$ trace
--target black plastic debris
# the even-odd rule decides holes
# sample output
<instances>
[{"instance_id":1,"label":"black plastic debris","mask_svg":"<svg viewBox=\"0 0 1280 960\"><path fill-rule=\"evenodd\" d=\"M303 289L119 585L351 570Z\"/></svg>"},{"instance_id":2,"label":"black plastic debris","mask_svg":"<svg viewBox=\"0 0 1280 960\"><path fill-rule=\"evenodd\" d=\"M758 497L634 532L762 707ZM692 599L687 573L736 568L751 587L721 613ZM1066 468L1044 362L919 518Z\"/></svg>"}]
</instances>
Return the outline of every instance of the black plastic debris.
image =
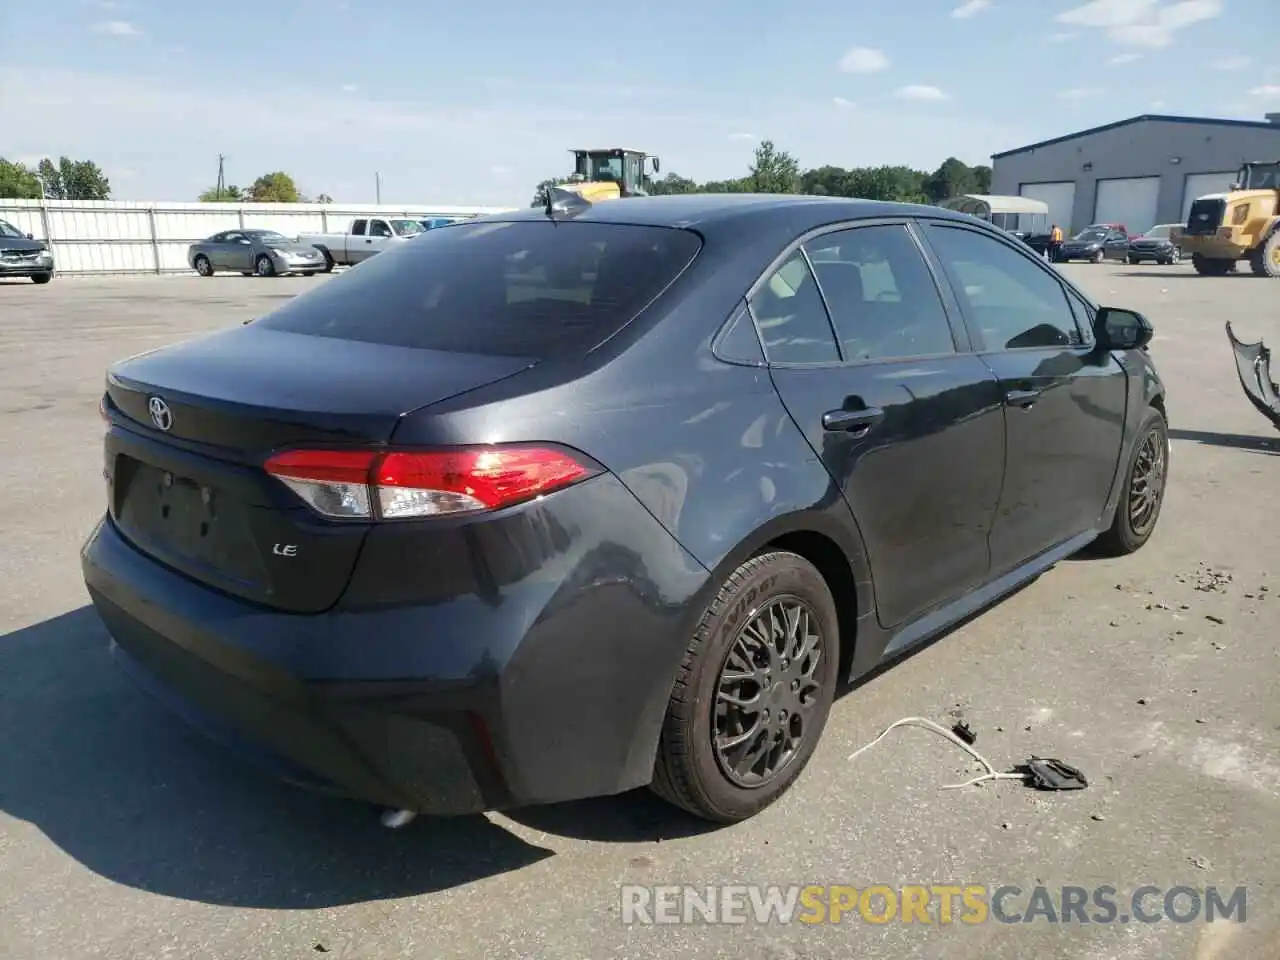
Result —
<instances>
[{"instance_id":1,"label":"black plastic debris","mask_svg":"<svg viewBox=\"0 0 1280 960\"><path fill-rule=\"evenodd\" d=\"M952 732L966 743L973 745L976 741L977 735L966 721L959 721L951 727Z\"/></svg>"},{"instance_id":2,"label":"black plastic debris","mask_svg":"<svg viewBox=\"0 0 1280 960\"><path fill-rule=\"evenodd\" d=\"M1037 789L1052 791L1085 789L1088 785L1088 780L1082 771L1058 759L1033 757L1024 764L1015 767L1013 772L1021 774L1028 785Z\"/></svg>"}]
</instances>

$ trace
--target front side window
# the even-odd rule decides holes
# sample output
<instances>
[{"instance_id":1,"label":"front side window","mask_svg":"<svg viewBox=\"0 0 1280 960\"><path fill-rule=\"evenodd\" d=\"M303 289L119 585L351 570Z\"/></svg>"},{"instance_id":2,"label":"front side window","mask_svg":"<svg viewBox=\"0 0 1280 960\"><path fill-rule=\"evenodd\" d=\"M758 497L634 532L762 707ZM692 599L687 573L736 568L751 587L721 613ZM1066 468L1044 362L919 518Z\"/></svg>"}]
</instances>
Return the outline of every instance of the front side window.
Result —
<instances>
[{"instance_id":1,"label":"front side window","mask_svg":"<svg viewBox=\"0 0 1280 960\"><path fill-rule=\"evenodd\" d=\"M24 238L25 234L20 231L14 226L6 221L0 219L0 236L14 237L19 238Z\"/></svg>"},{"instance_id":2,"label":"front side window","mask_svg":"<svg viewBox=\"0 0 1280 960\"><path fill-rule=\"evenodd\" d=\"M790 364L828 363L838 361L840 357L829 318L816 282L802 252L797 250L770 276L750 300L749 304L769 363Z\"/></svg>"},{"instance_id":3,"label":"front side window","mask_svg":"<svg viewBox=\"0 0 1280 960\"><path fill-rule=\"evenodd\" d=\"M1050 270L993 238L965 229L934 224L928 228L930 242L936 248L939 259L951 277L956 292L986 350L1079 346L1083 341L1062 285Z\"/></svg>"},{"instance_id":4,"label":"front side window","mask_svg":"<svg viewBox=\"0 0 1280 960\"><path fill-rule=\"evenodd\" d=\"M369 235L373 237L388 237L392 236L391 229L385 221L377 220L370 221Z\"/></svg>"},{"instance_id":5,"label":"front side window","mask_svg":"<svg viewBox=\"0 0 1280 960\"><path fill-rule=\"evenodd\" d=\"M427 231L410 243L396 244L353 269L296 298L255 323L267 329L422 349L543 359L578 356L617 333L684 270L700 250L701 242L696 233L680 229L603 223L533 221L462 223L444 229Z\"/></svg>"},{"instance_id":6,"label":"front side window","mask_svg":"<svg viewBox=\"0 0 1280 960\"><path fill-rule=\"evenodd\" d=\"M905 225L879 225L849 229L824 235L805 243L826 302L846 360L875 360L952 353L956 351L950 324L929 267Z\"/></svg>"}]
</instances>

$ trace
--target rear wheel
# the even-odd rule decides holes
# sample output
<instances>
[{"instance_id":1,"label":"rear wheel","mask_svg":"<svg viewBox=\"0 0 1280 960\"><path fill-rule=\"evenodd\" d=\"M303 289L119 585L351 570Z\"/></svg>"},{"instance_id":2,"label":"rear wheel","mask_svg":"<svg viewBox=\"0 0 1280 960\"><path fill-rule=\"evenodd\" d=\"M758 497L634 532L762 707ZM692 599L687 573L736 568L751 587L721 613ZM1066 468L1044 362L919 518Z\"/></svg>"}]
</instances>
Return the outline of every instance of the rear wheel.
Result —
<instances>
[{"instance_id":1,"label":"rear wheel","mask_svg":"<svg viewBox=\"0 0 1280 960\"><path fill-rule=\"evenodd\" d=\"M335 269L335 262L327 249L322 249L322 253L325 261L325 265L321 272L330 273Z\"/></svg>"},{"instance_id":2,"label":"rear wheel","mask_svg":"<svg viewBox=\"0 0 1280 960\"><path fill-rule=\"evenodd\" d=\"M1142 261L1138 258L1131 255L1126 258L1128 264L1133 265L1139 265Z\"/></svg>"},{"instance_id":3,"label":"rear wheel","mask_svg":"<svg viewBox=\"0 0 1280 960\"><path fill-rule=\"evenodd\" d=\"M1167 481L1169 442L1167 422L1159 409L1149 407L1137 435L1138 439L1125 472L1125 485L1110 528L1098 538L1097 545L1105 554L1120 555L1132 553L1144 545L1153 533L1160 514Z\"/></svg>"},{"instance_id":4,"label":"rear wheel","mask_svg":"<svg viewBox=\"0 0 1280 960\"><path fill-rule=\"evenodd\" d=\"M205 255L198 255L194 260L193 265L197 273L203 277L211 277L214 272L210 260Z\"/></svg>"},{"instance_id":5,"label":"rear wheel","mask_svg":"<svg viewBox=\"0 0 1280 960\"><path fill-rule=\"evenodd\" d=\"M1250 258L1251 271L1256 275L1273 278L1280 278L1280 230L1278 230L1252 252Z\"/></svg>"},{"instance_id":6,"label":"rear wheel","mask_svg":"<svg viewBox=\"0 0 1280 960\"><path fill-rule=\"evenodd\" d=\"M1209 258L1199 254L1193 254L1192 260L1193 266L1197 273L1206 276L1225 276L1234 268L1234 261L1221 259Z\"/></svg>"},{"instance_id":7,"label":"rear wheel","mask_svg":"<svg viewBox=\"0 0 1280 960\"><path fill-rule=\"evenodd\" d=\"M1097 264L1103 263L1105 259L1105 254L1102 250L1098 250L1090 258L1092 263Z\"/></svg>"},{"instance_id":8,"label":"rear wheel","mask_svg":"<svg viewBox=\"0 0 1280 960\"><path fill-rule=\"evenodd\" d=\"M265 254L260 254L255 261L255 275L262 277L273 277L276 273L275 267L269 256Z\"/></svg>"},{"instance_id":9,"label":"rear wheel","mask_svg":"<svg viewBox=\"0 0 1280 960\"><path fill-rule=\"evenodd\" d=\"M670 802L713 822L730 823L746 820L778 799L803 771L825 727L834 695L838 668L838 621L834 601L823 577L807 560L791 552L772 551L746 561L730 576L704 614L689 645L670 698L655 765L653 789Z\"/></svg>"}]
</instances>

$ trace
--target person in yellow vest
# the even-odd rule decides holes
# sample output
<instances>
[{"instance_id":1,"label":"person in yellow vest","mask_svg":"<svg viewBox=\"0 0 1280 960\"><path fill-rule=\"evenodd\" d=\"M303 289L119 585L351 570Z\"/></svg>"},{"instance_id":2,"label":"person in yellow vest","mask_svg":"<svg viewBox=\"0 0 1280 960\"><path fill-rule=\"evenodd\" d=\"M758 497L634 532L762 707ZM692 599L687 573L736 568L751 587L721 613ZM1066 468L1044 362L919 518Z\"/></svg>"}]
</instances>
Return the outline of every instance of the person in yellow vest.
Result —
<instances>
[{"instance_id":1,"label":"person in yellow vest","mask_svg":"<svg viewBox=\"0 0 1280 960\"><path fill-rule=\"evenodd\" d=\"M1057 224L1054 224L1051 229L1048 247L1048 257L1051 262L1057 262L1063 241L1063 232Z\"/></svg>"}]
</instances>

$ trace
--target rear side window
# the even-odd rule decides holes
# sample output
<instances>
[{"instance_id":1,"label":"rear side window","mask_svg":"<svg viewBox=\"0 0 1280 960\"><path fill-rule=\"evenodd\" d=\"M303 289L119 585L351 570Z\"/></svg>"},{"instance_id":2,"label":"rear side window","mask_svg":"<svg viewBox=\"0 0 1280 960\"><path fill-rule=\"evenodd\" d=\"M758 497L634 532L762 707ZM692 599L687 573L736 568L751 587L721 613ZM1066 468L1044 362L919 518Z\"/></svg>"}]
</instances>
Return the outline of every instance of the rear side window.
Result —
<instances>
[{"instance_id":1,"label":"rear side window","mask_svg":"<svg viewBox=\"0 0 1280 960\"><path fill-rule=\"evenodd\" d=\"M465 223L425 232L411 243L394 246L257 321L261 327L289 332L415 348L542 359L581 355L616 333L686 268L701 248L700 236L688 230L618 224L532 220L528 221Z\"/></svg>"},{"instance_id":2,"label":"rear side window","mask_svg":"<svg viewBox=\"0 0 1280 960\"><path fill-rule=\"evenodd\" d=\"M840 360L839 353L825 305L803 253L797 251L774 271L751 298L749 305L757 326L769 362L785 364L831 363Z\"/></svg>"}]
</instances>

